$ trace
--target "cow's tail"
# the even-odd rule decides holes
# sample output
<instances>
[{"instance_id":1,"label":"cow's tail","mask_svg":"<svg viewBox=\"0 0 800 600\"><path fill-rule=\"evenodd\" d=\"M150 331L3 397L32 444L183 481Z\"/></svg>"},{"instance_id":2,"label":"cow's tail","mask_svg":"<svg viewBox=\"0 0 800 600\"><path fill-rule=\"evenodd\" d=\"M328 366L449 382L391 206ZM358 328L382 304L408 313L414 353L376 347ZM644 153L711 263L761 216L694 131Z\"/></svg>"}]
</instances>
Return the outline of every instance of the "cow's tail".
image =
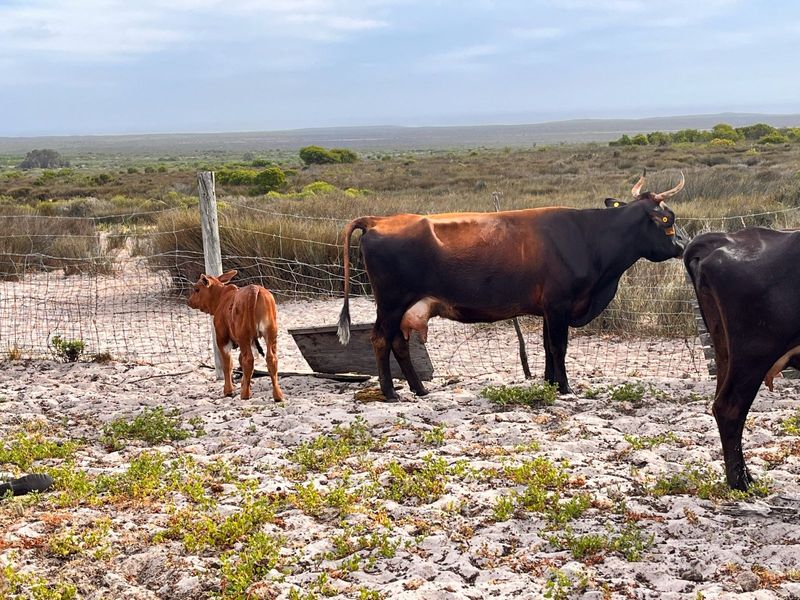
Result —
<instances>
[{"instance_id":1,"label":"cow's tail","mask_svg":"<svg viewBox=\"0 0 800 600\"><path fill-rule=\"evenodd\" d=\"M349 304L350 282L350 245L351 235L354 230L358 229L364 232L376 222L376 217L361 217L350 222L344 230L343 253L344 303L340 314L337 333L339 340L342 345L347 345L350 340L350 317Z\"/></svg>"},{"instance_id":2,"label":"cow's tail","mask_svg":"<svg viewBox=\"0 0 800 600\"><path fill-rule=\"evenodd\" d=\"M261 329L266 327L266 324L256 322L255 325L256 329L255 332L255 336L253 340L255 346L259 354L263 357L265 357L265 352L259 340L259 336L263 334ZM261 299L261 295L258 288L250 288L254 290L254 295L253 314L258 315L258 305Z\"/></svg>"}]
</instances>

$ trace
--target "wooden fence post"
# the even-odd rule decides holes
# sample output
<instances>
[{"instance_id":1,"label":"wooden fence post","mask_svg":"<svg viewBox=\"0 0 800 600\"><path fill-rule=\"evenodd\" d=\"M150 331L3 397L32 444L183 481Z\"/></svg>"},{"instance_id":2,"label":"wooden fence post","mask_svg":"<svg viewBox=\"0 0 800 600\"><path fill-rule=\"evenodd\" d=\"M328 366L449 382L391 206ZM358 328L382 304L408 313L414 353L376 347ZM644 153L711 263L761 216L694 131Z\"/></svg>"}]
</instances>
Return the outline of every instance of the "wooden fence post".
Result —
<instances>
[{"instance_id":1,"label":"wooden fence post","mask_svg":"<svg viewBox=\"0 0 800 600\"><path fill-rule=\"evenodd\" d=\"M206 275L218 276L222 274L222 268L215 188L215 180L214 173L209 171L198 172L199 202ZM217 380L221 380L223 376L222 363L212 324L211 331L212 345L214 352L215 371Z\"/></svg>"}]
</instances>

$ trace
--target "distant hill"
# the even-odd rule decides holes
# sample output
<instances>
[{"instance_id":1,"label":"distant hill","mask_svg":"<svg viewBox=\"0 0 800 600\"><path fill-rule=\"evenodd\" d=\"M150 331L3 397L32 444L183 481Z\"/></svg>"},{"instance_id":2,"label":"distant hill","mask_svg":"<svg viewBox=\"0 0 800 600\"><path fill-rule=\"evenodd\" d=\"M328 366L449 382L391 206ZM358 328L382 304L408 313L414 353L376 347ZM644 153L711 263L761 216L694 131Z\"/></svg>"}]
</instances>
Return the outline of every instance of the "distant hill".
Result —
<instances>
[{"instance_id":1,"label":"distant hill","mask_svg":"<svg viewBox=\"0 0 800 600\"><path fill-rule=\"evenodd\" d=\"M413 150L488 147L523 147L540 144L591 142L605 142L619 138L623 134L632 134L655 131L675 131L688 128L709 129L721 121L737 127L762 122L777 127L800 126L800 114L775 115L751 113L720 113L714 114L632 119L580 119L520 125L502 125L423 127L379 126L340 127L261 132L71 136L33 137L0 137L0 153L24 153L35 148L50 148L66 153L85 153L90 152L127 154L186 155L216 151L231 153L255 152L268 149L296 150L303 146L314 144L330 147L345 147L363 151Z\"/></svg>"}]
</instances>

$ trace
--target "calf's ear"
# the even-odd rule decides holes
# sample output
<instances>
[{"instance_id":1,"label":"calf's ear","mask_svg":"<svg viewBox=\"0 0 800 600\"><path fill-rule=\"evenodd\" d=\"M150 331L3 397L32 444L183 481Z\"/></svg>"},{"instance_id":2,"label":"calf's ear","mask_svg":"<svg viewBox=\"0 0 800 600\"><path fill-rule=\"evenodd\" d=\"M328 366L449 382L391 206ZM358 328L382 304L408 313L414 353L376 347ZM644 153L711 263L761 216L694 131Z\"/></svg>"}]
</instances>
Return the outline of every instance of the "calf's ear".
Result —
<instances>
[{"instance_id":1,"label":"calf's ear","mask_svg":"<svg viewBox=\"0 0 800 600\"><path fill-rule=\"evenodd\" d=\"M615 208L625 206L627 203L617 199L613 198L606 198L604 202L607 208Z\"/></svg>"},{"instance_id":2,"label":"calf's ear","mask_svg":"<svg viewBox=\"0 0 800 600\"><path fill-rule=\"evenodd\" d=\"M202 274L200 277L200 282L203 286L207 287L210 285L210 281L206 274Z\"/></svg>"},{"instance_id":3,"label":"calf's ear","mask_svg":"<svg viewBox=\"0 0 800 600\"><path fill-rule=\"evenodd\" d=\"M224 273L218 277L219 281L224 284L231 280L237 273L237 270L231 270Z\"/></svg>"}]
</instances>

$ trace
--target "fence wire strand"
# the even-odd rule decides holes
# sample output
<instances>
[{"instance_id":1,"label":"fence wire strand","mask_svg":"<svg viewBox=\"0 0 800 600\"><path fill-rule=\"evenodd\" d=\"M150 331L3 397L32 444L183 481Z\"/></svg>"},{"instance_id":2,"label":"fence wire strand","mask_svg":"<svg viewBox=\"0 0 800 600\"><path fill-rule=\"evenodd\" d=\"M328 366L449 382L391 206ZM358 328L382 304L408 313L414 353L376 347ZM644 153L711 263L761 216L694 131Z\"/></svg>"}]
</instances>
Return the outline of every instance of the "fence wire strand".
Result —
<instances>
[{"instance_id":1,"label":"fence wire strand","mask_svg":"<svg viewBox=\"0 0 800 600\"><path fill-rule=\"evenodd\" d=\"M119 360L155 363L211 361L209 317L186 306L188 291L203 267L202 249L186 249L183 239L200 235L199 228L182 220L186 211L171 210L90 218L7 214L0 236L0 351L15 350L32 357L51 356L53 336L84 341L87 355L106 353ZM586 328L571 330L566 366L572 377L617 376L706 378L706 364L694 324L693 295L679 260L656 264L640 261L623 276L615 301ZM341 245L324 239L309 239L297 234L296 222L313 222L332 227L334 238L346 220L275 212L234 199L227 201L245 216L252 214L278 227L265 232L251 224L239 226L233 217L220 222L221 238L233 240L234 248L223 247L223 268L239 268L238 284L258 283L272 289L279 299L280 355L282 369L308 369L287 329L336 324L343 288ZM437 375L522 377L516 335L510 322L475 325L432 319L427 347ZM353 247L352 289L354 322L371 322L375 317L366 275ZM541 318L523 317L521 322L532 372L540 377L544 370ZM236 237L245 234L279 246L281 256L255 255L235 246ZM709 223L770 215L783 217L798 207L767 213L701 219ZM143 215L159 218L160 226L138 224ZM110 221L126 224L124 230L97 226ZM304 259L299 250L314 252L321 252L315 260ZM54 227L55 220L63 220L64 226Z\"/></svg>"}]
</instances>

